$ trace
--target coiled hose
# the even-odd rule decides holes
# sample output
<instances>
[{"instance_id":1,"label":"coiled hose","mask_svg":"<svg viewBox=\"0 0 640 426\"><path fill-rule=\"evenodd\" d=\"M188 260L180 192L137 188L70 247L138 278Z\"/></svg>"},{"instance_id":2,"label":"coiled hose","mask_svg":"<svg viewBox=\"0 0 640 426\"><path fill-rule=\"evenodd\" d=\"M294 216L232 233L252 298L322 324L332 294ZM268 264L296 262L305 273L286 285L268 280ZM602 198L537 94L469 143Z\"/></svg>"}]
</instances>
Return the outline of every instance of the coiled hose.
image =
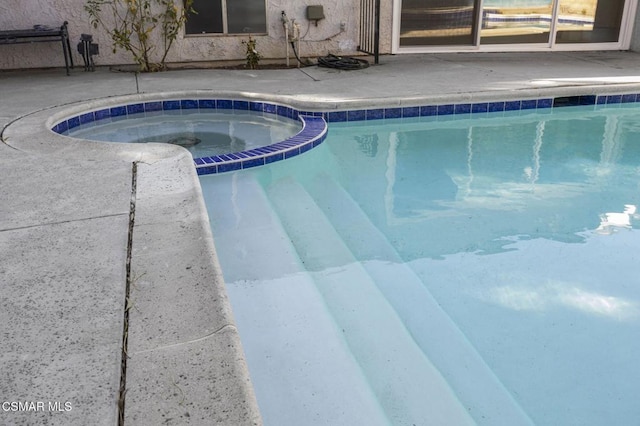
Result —
<instances>
[{"instance_id":1,"label":"coiled hose","mask_svg":"<svg viewBox=\"0 0 640 426\"><path fill-rule=\"evenodd\" d=\"M351 57L342 57L331 54L326 55L328 56L318 58L318 66L343 70L355 70L367 68L369 66L369 62L365 60Z\"/></svg>"},{"instance_id":2,"label":"coiled hose","mask_svg":"<svg viewBox=\"0 0 640 426\"><path fill-rule=\"evenodd\" d=\"M350 57L342 57L331 54L326 55L328 56L318 58L317 63L318 66L343 70L354 70L363 69L369 67L369 63L367 60ZM301 65L306 66L313 65L310 63L306 63L301 60L299 56L294 42L290 42L296 58Z\"/></svg>"}]
</instances>

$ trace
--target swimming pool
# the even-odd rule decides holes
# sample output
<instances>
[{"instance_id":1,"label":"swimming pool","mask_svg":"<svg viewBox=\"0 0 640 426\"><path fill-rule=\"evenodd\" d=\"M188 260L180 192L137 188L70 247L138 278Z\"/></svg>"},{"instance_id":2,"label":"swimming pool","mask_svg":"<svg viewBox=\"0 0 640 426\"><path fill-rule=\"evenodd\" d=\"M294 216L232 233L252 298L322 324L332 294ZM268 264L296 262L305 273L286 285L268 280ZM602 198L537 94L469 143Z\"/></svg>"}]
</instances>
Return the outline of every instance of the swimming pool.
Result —
<instances>
[{"instance_id":1,"label":"swimming pool","mask_svg":"<svg viewBox=\"0 0 640 426\"><path fill-rule=\"evenodd\" d=\"M216 246L265 424L478 424L493 425L548 424L577 425L630 424L640 416L635 397L640 389L640 368L637 364L640 284L637 274L640 218L636 210L640 196L640 109L630 103L610 107L590 106L473 114L466 107L462 114L343 123L333 123L326 143L303 156L251 170L201 177Z\"/></svg>"},{"instance_id":2,"label":"swimming pool","mask_svg":"<svg viewBox=\"0 0 640 426\"><path fill-rule=\"evenodd\" d=\"M150 142L179 145L190 151L198 174L212 174L256 167L293 157L320 145L326 137L327 126L322 112L302 111L283 104L243 99L222 99L185 97L170 99L145 96L136 98L136 102L124 104L108 100L99 103L102 108L84 109L82 105L60 112L48 120L50 130L55 133L73 138L78 141L90 140L101 142L143 143Z\"/></svg>"},{"instance_id":3,"label":"swimming pool","mask_svg":"<svg viewBox=\"0 0 640 426\"><path fill-rule=\"evenodd\" d=\"M182 146L189 150L194 158L198 158L238 152L264 147L291 137L300 131L302 126L300 122L273 114L265 115L261 112L251 111L215 110L195 109L186 114L181 110L156 111L149 114L140 114L132 115L125 119L94 121L71 129L63 134L73 137L106 142L135 143L157 142L174 144Z\"/></svg>"}]
</instances>

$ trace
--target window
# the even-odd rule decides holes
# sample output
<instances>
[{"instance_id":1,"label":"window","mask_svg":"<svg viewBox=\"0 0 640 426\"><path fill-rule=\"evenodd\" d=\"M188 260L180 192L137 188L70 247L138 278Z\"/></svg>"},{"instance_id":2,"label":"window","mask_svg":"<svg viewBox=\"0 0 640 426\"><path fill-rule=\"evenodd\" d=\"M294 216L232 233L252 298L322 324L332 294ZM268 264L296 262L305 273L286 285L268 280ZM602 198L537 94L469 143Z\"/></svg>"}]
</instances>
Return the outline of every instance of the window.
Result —
<instances>
[{"instance_id":1,"label":"window","mask_svg":"<svg viewBox=\"0 0 640 426\"><path fill-rule=\"evenodd\" d=\"M224 34L257 34L266 33L266 11L265 0L194 0L193 4L193 8L197 13L188 15L186 25L186 34L207 34L211 33Z\"/></svg>"}]
</instances>

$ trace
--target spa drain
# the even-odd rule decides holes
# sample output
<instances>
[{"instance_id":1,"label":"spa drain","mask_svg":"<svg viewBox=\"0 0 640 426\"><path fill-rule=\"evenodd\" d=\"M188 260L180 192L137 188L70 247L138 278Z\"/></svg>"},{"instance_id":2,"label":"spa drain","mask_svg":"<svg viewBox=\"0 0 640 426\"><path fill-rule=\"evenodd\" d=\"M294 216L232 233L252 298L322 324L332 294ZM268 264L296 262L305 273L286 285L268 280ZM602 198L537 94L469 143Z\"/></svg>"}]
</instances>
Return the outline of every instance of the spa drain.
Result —
<instances>
[{"instance_id":1,"label":"spa drain","mask_svg":"<svg viewBox=\"0 0 640 426\"><path fill-rule=\"evenodd\" d=\"M202 140L194 136L178 136L167 141L167 143L177 145L179 145L183 147L191 147L196 145L200 143L201 141Z\"/></svg>"}]
</instances>

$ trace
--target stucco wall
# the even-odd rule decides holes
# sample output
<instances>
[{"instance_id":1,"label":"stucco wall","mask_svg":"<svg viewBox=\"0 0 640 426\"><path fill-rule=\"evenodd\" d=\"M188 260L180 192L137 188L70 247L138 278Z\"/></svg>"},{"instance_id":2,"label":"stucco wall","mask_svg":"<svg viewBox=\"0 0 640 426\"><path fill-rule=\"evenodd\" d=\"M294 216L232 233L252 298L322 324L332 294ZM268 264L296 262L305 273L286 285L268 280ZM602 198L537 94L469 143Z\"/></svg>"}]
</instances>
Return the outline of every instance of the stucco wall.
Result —
<instances>
[{"instance_id":1,"label":"stucco wall","mask_svg":"<svg viewBox=\"0 0 640 426\"><path fill-rule=\"evenodd\" d=\"M357 55L360 0L267 0L267 35L256 35L258 51L265 58L284 58L286 54L285 36L281 20L281 11L285 11L290 19L295 19L300 25L303 38L300 44L301 56L306 57L324 56L328 53L340 55ZM95 58L98 65L130 64L133 60L128 53L121 51L113 52L111 39L102 31L91 27L88 15L83 9L86 0L0 0L0 29L16 29L29 28L36 24L58 26L64 21L68 21L75 64L82 64L82 60L75 48L81 33L93 34L95 42L99 43L101 54ZM227 36L223 35L187 36L181 34L168 58L168 62L187 62L233 60L243 60L245 53L243 42L248 36ZM0 45L0 69L15 69L65 66L61 48L56 42L14 45ZM382 0L381 10L380 49L382 53L390 53L392 44L392 0ZM305 19L306 5L319 4L323 6L326 19L319 21L317 27ZM640 51L640 8L638 8L630 50ZM295 61L295 56L290 52L291 61ZM342 31L341 23L346 25Z\"/></svg>"},{"instance_id":2,"label":"stucco wall","mask_svg":"<svg viewBox=\"0 0 640 426\"><path fill-rule=\"evenodd\" d=\"M265 58L284 58L286 54L284 31L280 14L284 10L290 19L294 19L300 24L301 34L305 35L300 44L302 57L324 56L328 53L343 55L357 54L360 0L267 0L267 17L268 35L256 35L258 52ZM111 39L102 31L92 28L84 8L85 0L1 0L0 5L0 29L15 29L30 28L36 24L58 26L65 20L69 22L69 30L75 64L82 64L82 59L75 51L81 33L91 33L100 47L100 55L95 58L98 65L109 65L133 63L128 53L119 51L113 54ZM168 58L169 62L213 61L220 60L243 60L245 54L243 42L248 36L185 36L181 34ZM0 69L34 68L55 66L60 67L64 65L61 47L53 42L15 45L0 45ZM318 26L306 20L306 5L322 4L326 19L319 21ZM384 51L390 51L390 24L387 34L382 34L381 43ZM391 1L384 1L383 21L390 23ZM295 61L292 51L289 56ZM345 23L343 31L340 24Z\"/></svg>"}]
</instances>

